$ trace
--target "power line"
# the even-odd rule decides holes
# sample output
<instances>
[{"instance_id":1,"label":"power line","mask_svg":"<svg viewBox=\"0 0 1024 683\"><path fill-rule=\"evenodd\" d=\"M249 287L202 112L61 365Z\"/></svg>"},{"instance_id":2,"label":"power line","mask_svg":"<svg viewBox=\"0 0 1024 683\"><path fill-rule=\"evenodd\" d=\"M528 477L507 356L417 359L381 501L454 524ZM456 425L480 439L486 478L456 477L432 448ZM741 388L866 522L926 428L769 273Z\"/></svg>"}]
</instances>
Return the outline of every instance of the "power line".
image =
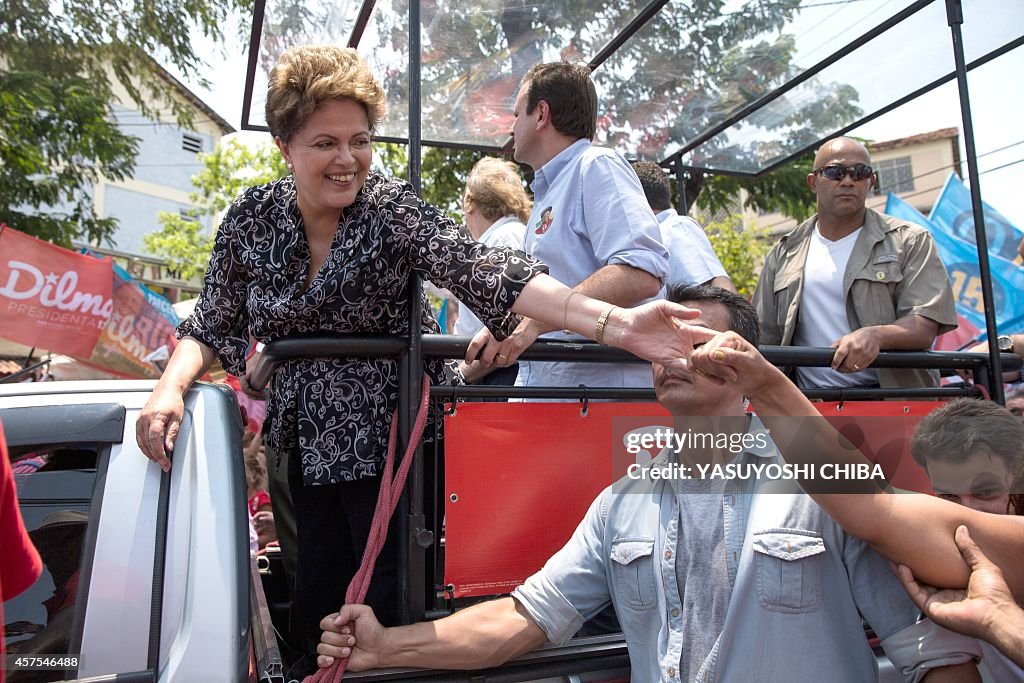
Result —
<instances>
[{"instance_id":1,"label":"power line","mask_svg":"<svg viewBox=\"0 0 1024 683\"><path fill-rule=\"evenodd\" d=\"M128 123L124 122L117 121L113 122L119 127L163 126L173 126L181 128L183 130L189 130L185 128L182 128L178 122L164 121L130 122ZM204 123L214 123L220 125L220 122L210 119L193 119L191 123L193 124Z\"/></svg>"}]
</instances>

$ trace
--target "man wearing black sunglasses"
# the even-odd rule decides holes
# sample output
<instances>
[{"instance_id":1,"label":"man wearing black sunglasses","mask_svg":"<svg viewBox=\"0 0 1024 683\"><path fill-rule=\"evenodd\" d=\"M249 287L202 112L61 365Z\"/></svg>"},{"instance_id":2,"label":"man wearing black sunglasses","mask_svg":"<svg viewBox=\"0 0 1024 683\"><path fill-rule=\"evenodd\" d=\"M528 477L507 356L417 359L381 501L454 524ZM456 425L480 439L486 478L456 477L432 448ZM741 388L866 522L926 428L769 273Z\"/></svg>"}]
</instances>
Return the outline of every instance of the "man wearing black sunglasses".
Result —
<instances>
[{"instance_id":1,"label":"man wearing black sunglasses","mask_svg":"<svg viewBox=\"0 0 1024 683\"><path fill-rule=\"evenodd\" d=\"M835 348L831 368L796 368L795 377L801 388L890 387L936 387L939 375L934 371L906 369L871 369L871 365L881 350L924 350L930 348L936 336L957 326L953 296L948 277L929 233L920 226L867 209L865 201L876 180L867 149L854 139L839 137L823 144L815 156L814 169L806 178L817 199L817 214L786 235L767 256L753 300L761 320L763 344Z\"/></svg>"}]
</instances>

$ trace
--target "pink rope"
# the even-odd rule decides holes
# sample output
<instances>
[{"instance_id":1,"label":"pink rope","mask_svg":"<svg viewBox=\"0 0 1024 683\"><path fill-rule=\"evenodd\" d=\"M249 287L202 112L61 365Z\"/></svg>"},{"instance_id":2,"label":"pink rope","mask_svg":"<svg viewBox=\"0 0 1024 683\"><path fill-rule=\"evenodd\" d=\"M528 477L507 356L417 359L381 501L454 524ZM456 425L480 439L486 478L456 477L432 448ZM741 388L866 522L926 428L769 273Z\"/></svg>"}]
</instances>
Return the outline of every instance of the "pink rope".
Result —
<instances>
[{"instance_id":1,"label":"pink rope","mask_svg":"<svg viewBox=\"0 0 1024 683\"><path fill-rule=\"evenodd\" d=\"M402 458L397 473L394 472L394 461L398 437L398 410L392 417L387 454L382 475L382 480L366 549L359 568L347 589L345 599L345 604L364 603L375 564L385 542L389 522L400 498L416 447L423 433L427 420L430 380L429 376L423 375L421 401L405 453ZM347 659L335 659L331 667L322 669L304 679L303 683L340 683L344 676Z\"/></svg>"}]
</instances>

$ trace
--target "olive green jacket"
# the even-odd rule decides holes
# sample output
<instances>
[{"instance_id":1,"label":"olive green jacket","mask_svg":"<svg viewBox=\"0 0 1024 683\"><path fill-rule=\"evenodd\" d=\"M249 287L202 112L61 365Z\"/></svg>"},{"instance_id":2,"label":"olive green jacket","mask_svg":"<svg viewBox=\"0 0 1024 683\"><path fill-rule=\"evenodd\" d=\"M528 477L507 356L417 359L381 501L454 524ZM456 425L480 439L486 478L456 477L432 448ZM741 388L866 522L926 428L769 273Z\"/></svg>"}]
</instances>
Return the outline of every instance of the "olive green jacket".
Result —
<instances>
[{"instance_id":1,"label":"olive green jacket","mask_svg":"<svg viewBox=\"0 0 1024 683\"><path fill-rule=\"evenodd\" d=\"M892 323L908 315L920 315L939 323L939 335L957 327L957 319L954 300L948 276L930 234L921 226L867 209L865 222L852 251L844 275L847 316L851 329ZM804 269L811 237L817 220L816 214L782 238L767 257L753 299L760 318L762 345L791 345L797 323L803 287ZM939 377L935 370L877 368L881 387L922 387L937 386Z\"/></svg>"}]
</instances>

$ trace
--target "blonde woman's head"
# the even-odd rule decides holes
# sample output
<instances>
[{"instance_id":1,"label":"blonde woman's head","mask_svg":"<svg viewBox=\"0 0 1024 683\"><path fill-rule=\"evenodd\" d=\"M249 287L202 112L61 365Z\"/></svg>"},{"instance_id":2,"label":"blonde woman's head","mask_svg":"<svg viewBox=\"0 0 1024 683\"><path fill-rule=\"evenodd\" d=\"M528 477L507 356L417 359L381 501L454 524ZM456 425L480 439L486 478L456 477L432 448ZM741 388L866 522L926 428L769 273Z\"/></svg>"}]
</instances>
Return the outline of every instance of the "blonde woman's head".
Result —
<instances>
[{"instance_id":1,"label":"blonde woman's head","mask_svg":"<svg viewBox=\"0 0 1024 683\"><path fill-rule=\"evenodd\" d=\"M464 208L467 213L474 210L478 211L487 219L492 222L506 216L514 216L524 223L528 220L532 206L532 202L526 192L518 168L514 163L493 157L485 157L475 164L468 177L464 197Z\"/></svg>"}]
</instances>

